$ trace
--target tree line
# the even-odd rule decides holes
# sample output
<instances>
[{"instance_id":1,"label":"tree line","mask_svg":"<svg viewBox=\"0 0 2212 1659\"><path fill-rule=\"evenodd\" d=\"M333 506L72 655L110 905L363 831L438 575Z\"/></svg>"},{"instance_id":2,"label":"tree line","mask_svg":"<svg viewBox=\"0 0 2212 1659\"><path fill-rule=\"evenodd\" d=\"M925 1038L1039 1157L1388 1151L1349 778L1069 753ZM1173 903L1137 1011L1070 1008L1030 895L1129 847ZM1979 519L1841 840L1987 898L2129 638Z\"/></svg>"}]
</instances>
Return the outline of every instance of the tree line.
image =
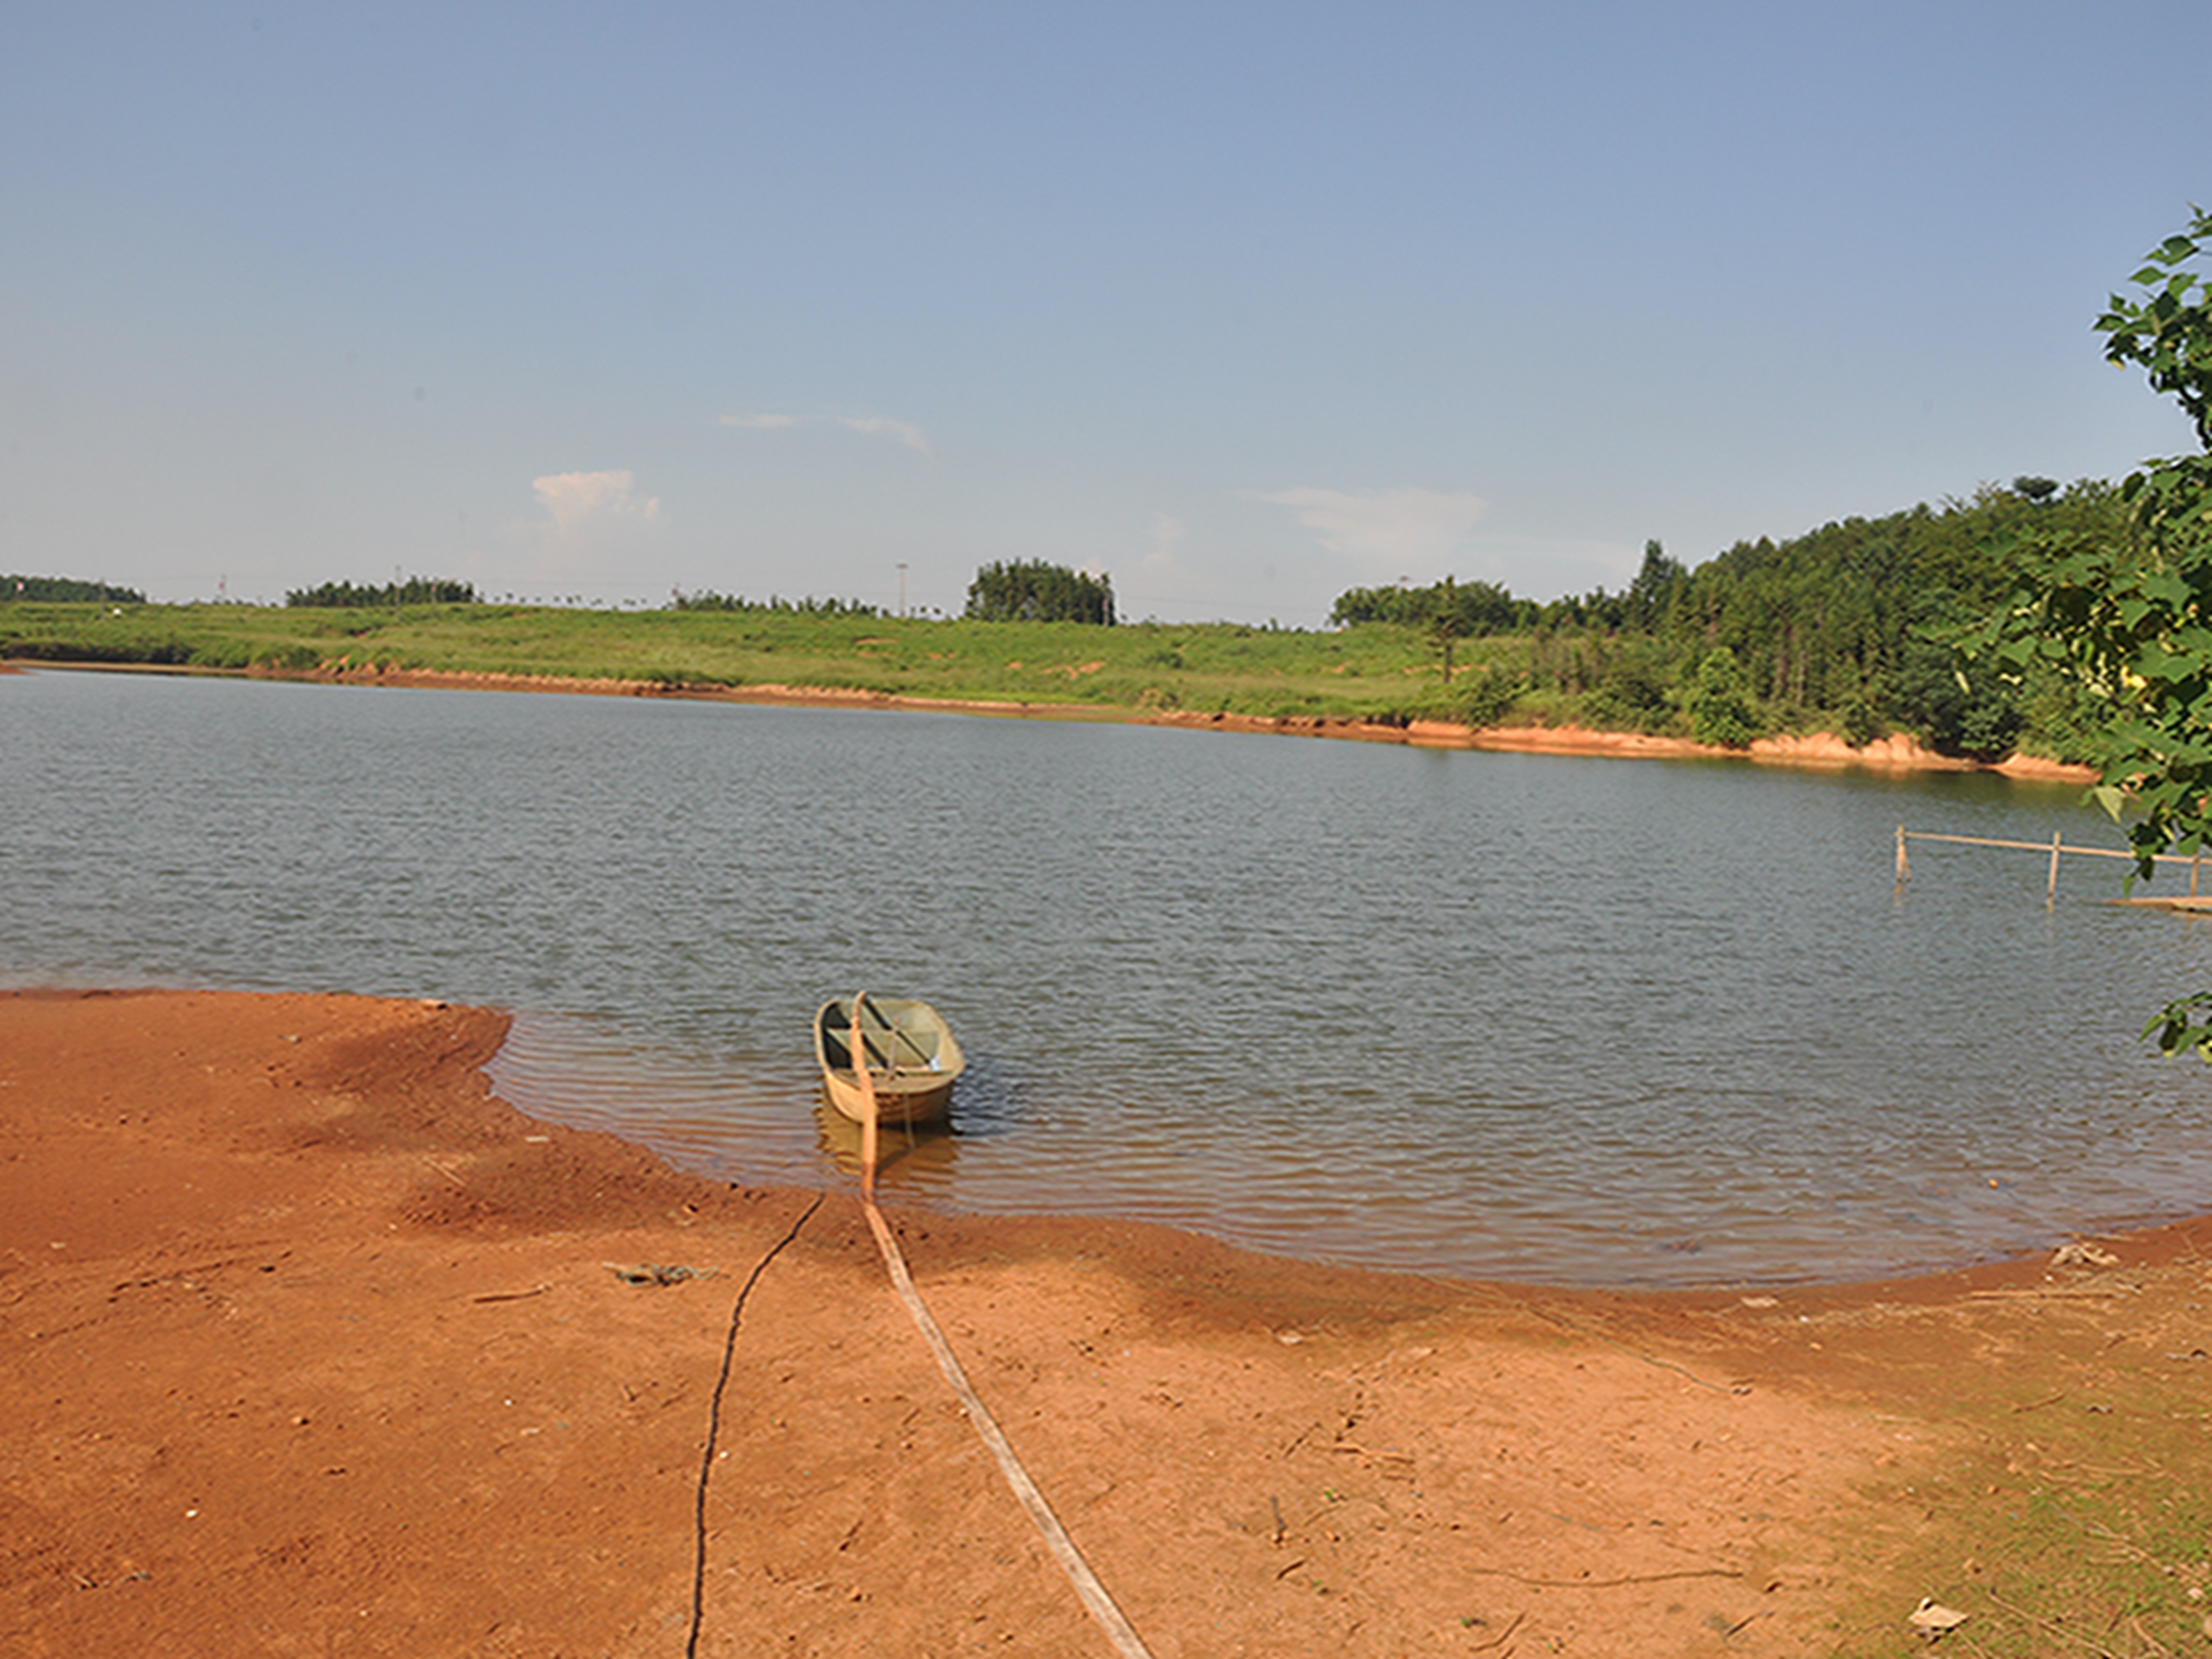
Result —
<instances>
[{"instance_id":1,"label":"tree line","mask_svg":"<svg viewBox=\"0 0 2212 1659\"><path fill-rule=\"evenodd\" d=\"M1996 760L2022 743L2068 759L2087 755L2104 714L2077 684L2048 663L2014 674L1960 655L1954 644L2002 603L2034 549L2057 544L2128 550L2139 538L2124 488L2090 478L2066 485L2026 475L1932 507L1923 504L1876 518L1844 518L1794 538L1741 542L1692 568L1648 542L1640 569L1627 586L1535 602L1481 580L1349 589L1337 598L1329 619L1336 629L1403 630L1432 654L1433 674L1407 711L1486 726L1520 720L1686 735L1733 747L1773 732L1831 730L1857 744L1901 730L1945 754ZM1115 623L1111 578L1032 559L982 565L967 594L967 620ZM368 609L482 603L471 583L420 576L394 584L332 582L286 594L288 606ZM672 610L872 619L886 613L864 601L828 599L754 600L708 590L672 597ZM0 598L21 583L24 598L144 603L136 591L52 577L0 578Z\"/></svg>"},{"instance_id":2,"label":"tree line","mask_svg":"<svg viewBox=\"0 0 2212 1659\"><path fill-rule=\"evenodd\" d=\"M386 584L357 585L348 581L325 582L315 587L286 592L285 605L295 608L394 608L404 605L473 605L480 602L473 584L447 579L417 577Z\"/></svg>"},{"instance_id":3,"label":"tree line","mask_svg":"<svg viewBox=\"0 0 2212 1659\"><path fill-rule=\"evenodd\" d=\"M1742 541L1692 569L1648 542L1640 571L1626 588L1533 602L1480 581L1346 590L1331 612L1338 626L1391 625L1425 631L1448 666L1455 641L1488 641L1451 680L1463 714L1488 725L1521 711L1619 729L1678 732L1739 745L1769 732L1829 729L1860 744L1893 731L1908 731L1942 753L1993 760L2027 736L2056 752L2078 749L2090 714L2054 676L2008 679L1960 656L1954 644L2008 592L2022 548L2051 538L2114 543L2128 537L2128 512L2115 485L2088 478L2067 486L2026 475L1933 507L1923 504L1874 519L1844 518L1790 539Z\"/></svg>"},{"instance_id":4,"label":"tree line","mask_svg":"<svg viewBox=\"0 0 2212 1659\"><path fill-rule=\"evenodd\" d=\"M144 605L147 601L145 594L138 590L97 581L88 581L68 578L14 574L0 577L0 598L36 603L93 603Z\"/></svg>"},{"instance_id":5,"label":"tree line","mask_svg":"<svg viewBox=\"0 0 2212 1659\"><path fill-rule=\"evenodd\" d=\"M675 592L668 608L675 611L763 614L799 615L823 617L874 618L881 614L877 607L857 600L844 600L835 598L789 600L776 596L763 602L708 590L690 593Z\"/></svg>"}]
</instances>

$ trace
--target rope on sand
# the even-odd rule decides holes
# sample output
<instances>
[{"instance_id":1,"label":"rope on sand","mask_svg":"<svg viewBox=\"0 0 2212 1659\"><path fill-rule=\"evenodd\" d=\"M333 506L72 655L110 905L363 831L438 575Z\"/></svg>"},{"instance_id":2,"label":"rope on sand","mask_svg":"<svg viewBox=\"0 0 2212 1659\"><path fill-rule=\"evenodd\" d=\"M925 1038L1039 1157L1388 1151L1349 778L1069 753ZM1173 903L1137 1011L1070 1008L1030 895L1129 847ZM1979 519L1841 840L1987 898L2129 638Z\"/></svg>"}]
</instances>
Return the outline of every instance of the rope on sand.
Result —
<instances>
[{"instance_id":1,"label":"rope on sand","mask_svg":"<svg viewBox=\"0 0 2212 1659\"><path fill-rule=\"evenodd\" d=\"M804 1226L823 1203L826 1194L818 1190L810 1204L753 1268L736 1297L729 1320L720 1370L711 1399L707 1434L695 1497L695 1556L690 1627L684 1650L686 1659L695 1659L700 1638L703 1613L703 1595L707 1552L706 1507L708 1485L715 1456L722 1401L731 1373L734 1346L744 1309L753 1289L771 1262L794 1241Z\"/></svg>"},{"instance_id":2,"label":"rope on sand","mask_svg":"<svg viewBox=\"0 0 2212 1659\"><path fill-rule=\"evenodd\" d=\"M862 1200L866 1216L895 1287L983 1443L994 1456L1005 1478L1089 1612L1124 1659L1153 1659L1149 1650L1081 1554L969 1380L963 1368L914 1285L904 1258L875 1200L877 1105L875 1089L860 1045L858 997L854 998L854 1070L864 1103Z\"/></svg>"}]
</instances>

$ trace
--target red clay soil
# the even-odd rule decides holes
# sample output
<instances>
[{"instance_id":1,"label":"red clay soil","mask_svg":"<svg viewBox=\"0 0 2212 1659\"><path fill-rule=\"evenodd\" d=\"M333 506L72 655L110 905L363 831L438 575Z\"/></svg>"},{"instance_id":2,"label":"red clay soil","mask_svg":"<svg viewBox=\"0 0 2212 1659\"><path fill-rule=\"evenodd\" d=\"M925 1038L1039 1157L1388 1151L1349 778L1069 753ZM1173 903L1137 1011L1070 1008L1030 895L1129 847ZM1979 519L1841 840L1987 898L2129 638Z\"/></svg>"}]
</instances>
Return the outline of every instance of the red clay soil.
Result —
<instances>
[{"instance_id":1,"label":"red clay soil","mask_svg":"<svg viewBox=\"0 0 2212 1659\"><path fill-rule=\"evenodd\" d=\"M853 1194L741 1190L677 1172L615 1139L535 1123L493 1097L479 1068L503 1039L503 1015L462 1007L321 996L96 993L0 995L0 1645L8 1655L1110 1655L975 1433L891 1291ZM1974 1385L1953 1358L1939 1384L1920 1359L1938 1327L1951 1353L1998 1352L2046 1270L2033 1263L1898 1287L1662 1297L1577 1295L1316 1268L1134 1224L893 1216L921 1293L1071 1535L1158 1659L1241 1655L1829 1654L1879 1605L1904 1639L1896 1574L1929 1524L1913 1492L1947 1450L1915 1400ZM2178 1229L2131 1250L2131 1273L2193 1285L2203 1230ZM732 1306L750 1284L716 1414Z\"/></svg>"},{"instance_id":2,"label":"red clay soil","mask_svg":"<svg viewBox=\"0 0 2212 1659\"><path fill-rule=\"evenodd\" d=\"M350 684L678 698L784 705L906 708L1027 718L1140 724L1188 729L1313 737L1421 746L1638 758L1721 758L1817 769L1857 769L1883 771L1991 771L2014 777L2093 783L2096 769L2018 753L1994 765L1935 753L1907 734L1893 734L1856 746L1832 733L1784 734L1759 738L1740 750L1701 744L1689 738L1576 726L1474 727L1442 720L1395 722L1334 716L1271 716L1124 708L1108 705L941 699L851 689L757 684L738 686L406 668L374 663L306 671L252 670L252 676Z\"/></svg>"}]
</instances>

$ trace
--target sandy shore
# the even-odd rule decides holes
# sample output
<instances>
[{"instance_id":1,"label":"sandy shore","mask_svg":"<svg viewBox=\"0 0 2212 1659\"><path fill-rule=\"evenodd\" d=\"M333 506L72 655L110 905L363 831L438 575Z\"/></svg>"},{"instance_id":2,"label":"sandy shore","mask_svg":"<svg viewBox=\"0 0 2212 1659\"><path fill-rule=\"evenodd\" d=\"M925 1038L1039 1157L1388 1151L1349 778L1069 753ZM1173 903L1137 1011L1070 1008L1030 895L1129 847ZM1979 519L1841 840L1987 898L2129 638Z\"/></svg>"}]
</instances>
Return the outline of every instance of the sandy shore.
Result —
<instances>
[{"instance_id":1,"label":"sandy shore","mask_svg":"<svg viewBox=\"0 0 2212 1659\"><path fill-rule=\"evenodd\" d=\"M852 1194L832 1190L776 1255L815 1194L732 1188L676 1172L619 1140L534 1123L491 1096L481 1072L507 1022L487 1010L318 996L102 993L0 995L0 1650L23 1655L681 1655L690 1635L702 1463L733 1301L758 1269L737 1332L705 1498L701 1654L1109 1654L1041 1546L891 1293ZM1926 1593L1990 1620L2002 1574L1980 1519L2011 1475L2115 1423L2051 1401L2130 1400L2133 1370L2203 1343L2204 1224L2122 1241L2102 1268L2021 1263L1914 1283L1744 1296L1580 1295L1320 1269L1139 1225L894 1215L921 1291L1067 1528L1156 1656L1905 1651L1905 1613ZM633 1284L647 1265L698 1275Z\"/></svg>"}]
</instances>

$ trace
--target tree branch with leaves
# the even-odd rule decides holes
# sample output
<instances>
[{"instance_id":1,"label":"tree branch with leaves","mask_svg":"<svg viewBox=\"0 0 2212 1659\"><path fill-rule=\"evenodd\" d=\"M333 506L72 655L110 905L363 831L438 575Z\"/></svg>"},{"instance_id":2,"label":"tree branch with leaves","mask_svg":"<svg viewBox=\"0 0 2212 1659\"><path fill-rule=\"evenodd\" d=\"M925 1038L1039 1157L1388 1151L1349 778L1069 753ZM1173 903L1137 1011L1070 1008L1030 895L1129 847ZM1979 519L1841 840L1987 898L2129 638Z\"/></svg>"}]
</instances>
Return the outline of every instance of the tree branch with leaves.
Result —
<instances>
[{"instance_id":1,"label":"tree branch with leaves","mask_svg":"<svg viewBox=\"0 0 2212 1659\"><path fill-rule=\"evenodd\" d=\"M2143 368L2154 390L2176 398L2193 422L2200 453L2148 461L2121 485L2129 526L2121 538L2038 536L2022 544L2017 577L2002 610L1965 641L1966 651L2016 678L2040 661L2083 689L2109 715L2098 738L2101 778L2093 794L2126 830L2139 875L2149 876L2160 853L2197 854L2212 847L2212 285L2199 263L2212 246L2212 215L2195 207L2190 225L2152 252L2130 279L2139 296L2114 295L2095 325L2111 363ZM2145 1028L2167 1055L2192 1052L2212 1062L2212 991L2172 1003Z\"/></svg>"}]
</instances>

